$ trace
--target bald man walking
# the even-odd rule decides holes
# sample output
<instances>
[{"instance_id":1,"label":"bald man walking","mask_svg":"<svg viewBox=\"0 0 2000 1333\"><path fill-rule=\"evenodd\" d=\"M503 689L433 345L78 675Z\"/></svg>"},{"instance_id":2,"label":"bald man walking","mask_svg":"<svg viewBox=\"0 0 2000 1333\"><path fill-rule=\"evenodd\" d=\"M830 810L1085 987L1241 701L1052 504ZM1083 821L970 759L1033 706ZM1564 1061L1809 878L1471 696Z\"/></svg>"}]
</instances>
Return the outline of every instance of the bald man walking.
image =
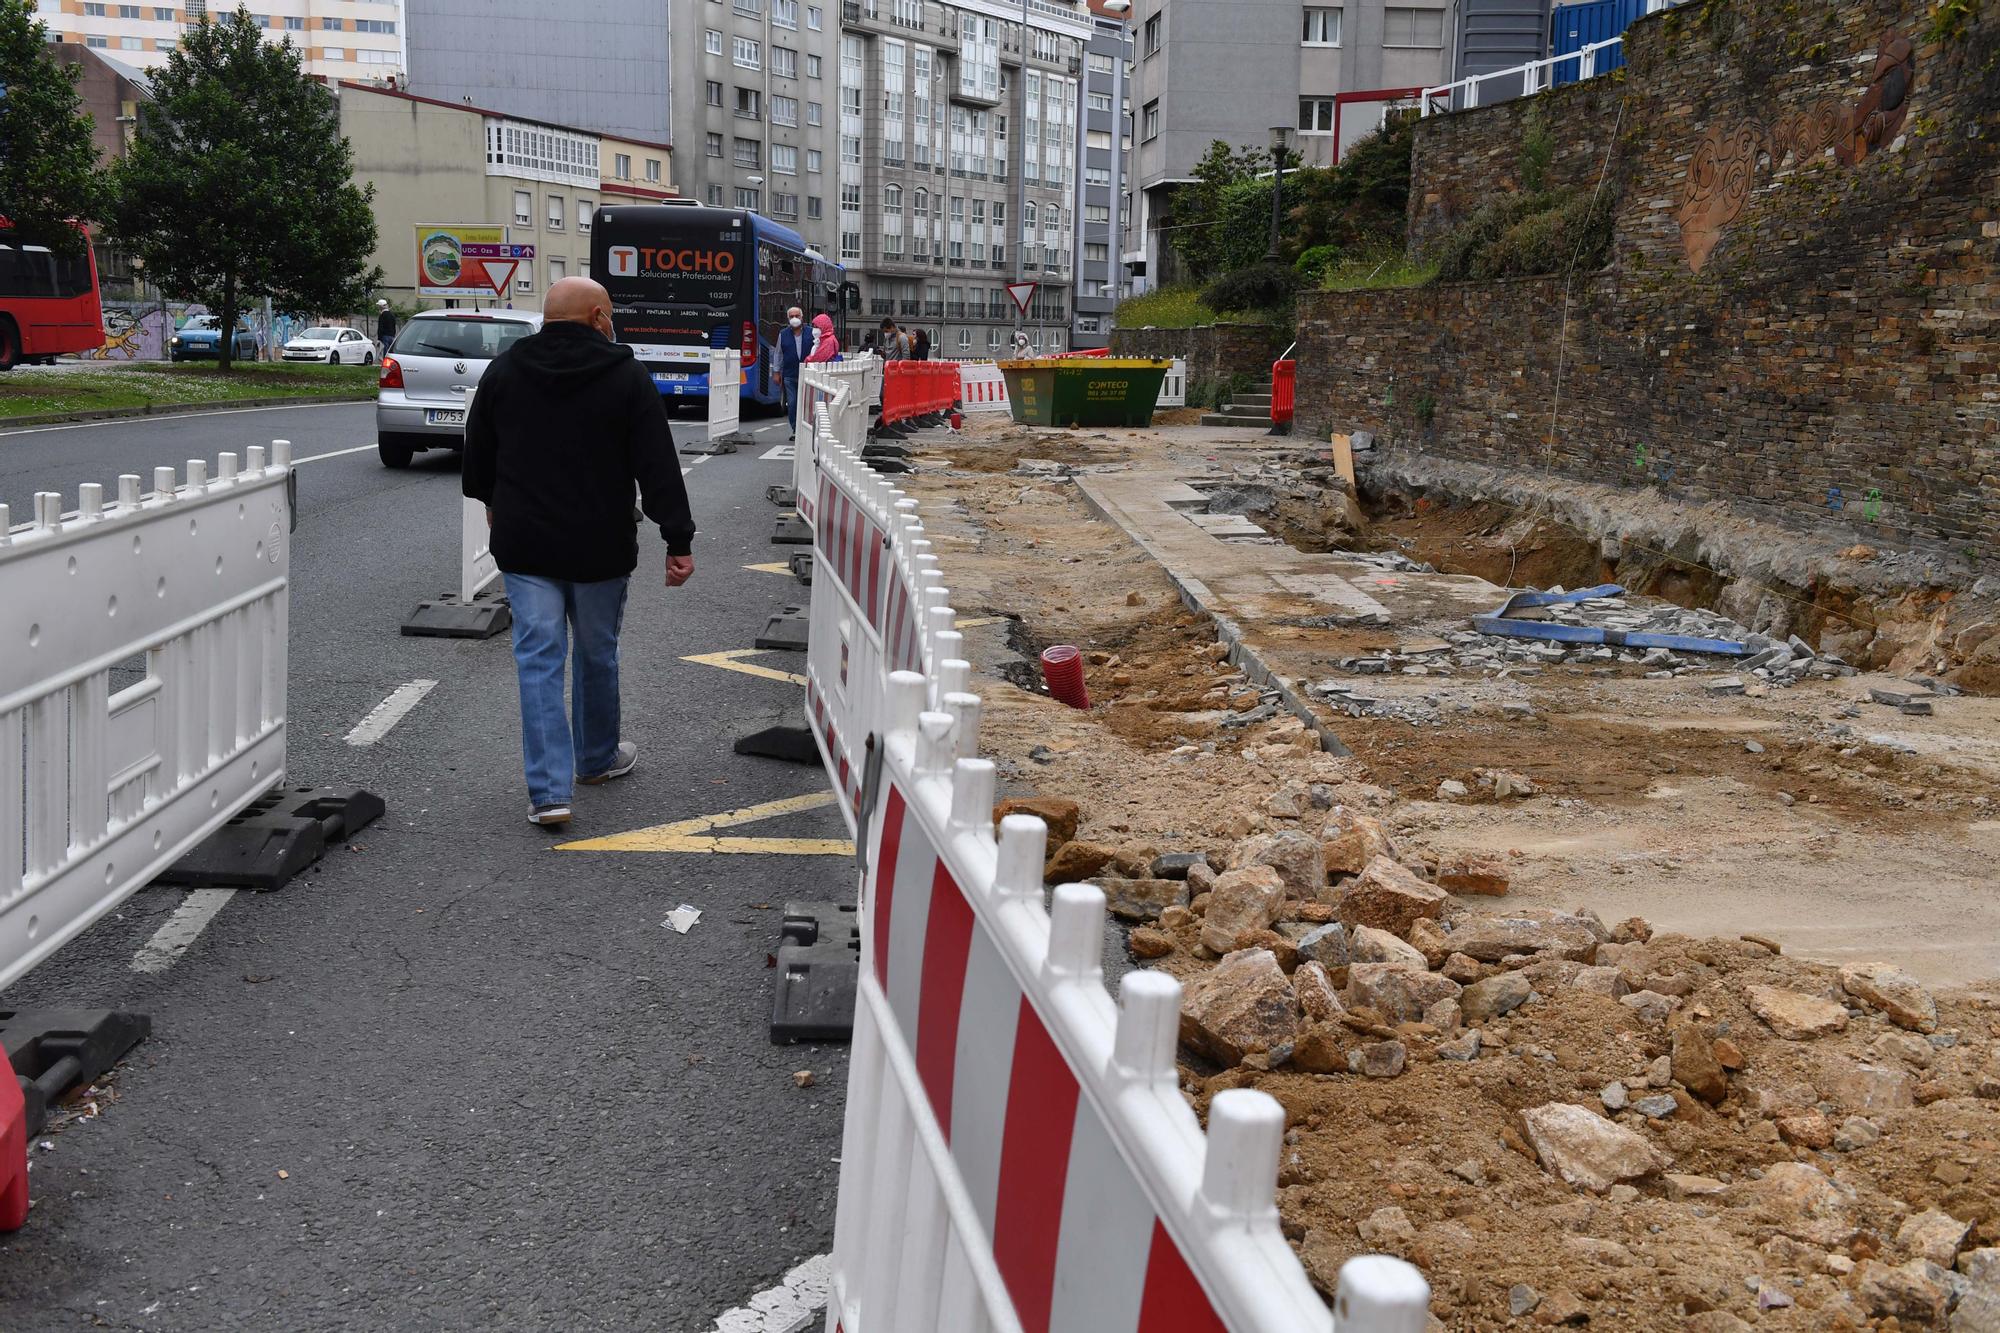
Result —
<instances>
[{"instance_id":1,"label":"bald man walking","mask_svg":"<svg viewBox=\"0 0 2000 1333\"><path fill-rule=\"evenodd\" d=\"M645 516L658 524L667 545L665 586L680 587L694 574L691 544L696 531L664 405L649 375L615 337L609 294L591 279L570 276L552 285L545 298L543 328L496 357L482 377L467 422L462 493L485 504L492 531L491 548L511 601L531 823L552 828L570 823L573 784L597 785L633 772L638 748L621 738L618 645L629 580L638 563L637 523L631 503L636 484ZM574 676L566 715L563 680L573 638Z\"/></svg>"}]
</instances>

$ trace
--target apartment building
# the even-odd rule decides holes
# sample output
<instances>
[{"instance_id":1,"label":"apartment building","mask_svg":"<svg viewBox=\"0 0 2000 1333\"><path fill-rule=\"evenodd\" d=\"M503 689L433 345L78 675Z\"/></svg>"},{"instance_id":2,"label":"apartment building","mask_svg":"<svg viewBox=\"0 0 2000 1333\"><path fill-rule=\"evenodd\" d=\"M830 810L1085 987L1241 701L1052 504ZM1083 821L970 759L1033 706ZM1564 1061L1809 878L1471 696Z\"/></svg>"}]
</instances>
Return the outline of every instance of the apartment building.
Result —
<instances>
[{"instance_id":1,"label":"apartment building","mask_svg":"<svg viewBox=\"0 0 2000 1333\"><path fill-rule=\"evenodd\" d=\"M1137 213L1127 260L1151 285L1173 279L1171 251L1163 248L1161 227L1171 225L1171 198L1215 139L1240 147L1269 147L1275 126L1288 127L1295 161L1322 166L1337 162L1341 150L1377 128L1392 100L1340 99L1341 94L1383 94L1445 82L1456 15L1453 0L1345 0L1341 3L1302 3L1298 0L1134 0L1136 54L1131 96L1135 119L1134 179Z\"/></svg>"},{"instance_id":2,"label":"apartment building","mask_svg":"<svg viewBox=\"0 0 2000 1333\"><path fill-rule=\"evenodd\" d=\"M500 109L511 115L658 142L673 140L669 103L669 33L667 7L655 0L434 0L405 0L408 62L404 88L421 96Z\"/></svg>"},{"instance_id":3,"label":"apartment building","mask_svg":"<svg viewBox=\"0 0 2000 1333\"><path fill-rule=\"evenodd\" d=\"M342 132L353 146L355 183L374 186L378 244L371 261L385 272L384 294L401 305L439 305L442 301L417 299L416 229L429 223L504 226L510 243L535 245L535 258L516 269L511 292L490 303L537 311L548 286L566 276L588 274L593 219L599 202L655 202L672 197L672 152L666 144L611 136L576 127L532 120L462 103L429 99L390 86L344 81L336 85Z\"/></svg>"},{"instance_id":4,"label":"apartment building","mask_svg":"<svg viewBox=\"0 0 2000 1333\"><path fill-rule=\"evenodd\" d=\"M252 15L273 41L288 40L303 53L305 72L330 79L387 77L405 69L402 0L248 0ZM220 0L181 0L167 4L120 3L116 0L39 0L38 16L47 26L52 40L75 43L106 54L140 70L163 64L188 27L211 15L219 17L232 13L237 5Z\"/></svg>"},{"instance_id":5,"label":"apartment building","mask_svg":"<svg viewBox=\"0 0 2000 1333\"><path fill-rule=\"evenodd\" d=\"M681 193L710 205L752 209L798 230L812 246L830 255L835 242L832 219L837 176L833 127L838 95L839 0L670 0L673 51L672 125Z\"/></svg>"},{"instance_id":6,"label":"apartment building","mask_svg":"<svg viewBox=\"0 0 2000 1333\"><path fill-rule=\"evenodd\" d=\"M842 0L839 88L837 257L860 287L867 322L890 316L907 328L927 330L940 357L986 357L1004 350L1018 322L1038 350L1060 350L1069 346L1075 273L1079 112L1090 17L1080 5L1022 0ZM1019 320L1006 288L1017 281L1038 283L1026 316Z\"/></svg>"},{"instance_id":7,"label":"apartment building","mask_svg":"<svg viewBox=\"0 0 2000 1333\"><path fill-rule=\"evenodd\" d=\"M1071 346L1078 348L1108 347L1116 303L1129 292L1129 282L1122 262L1123 234L1130 209L1126 202L1132 129L1126 72L1133 55L1130 27L1123 14L1106 10L1102 0L1090 0L1093 30L1085 52L1080 169L1078 176L1074 311Z\"/></svg>"}]
</instances>

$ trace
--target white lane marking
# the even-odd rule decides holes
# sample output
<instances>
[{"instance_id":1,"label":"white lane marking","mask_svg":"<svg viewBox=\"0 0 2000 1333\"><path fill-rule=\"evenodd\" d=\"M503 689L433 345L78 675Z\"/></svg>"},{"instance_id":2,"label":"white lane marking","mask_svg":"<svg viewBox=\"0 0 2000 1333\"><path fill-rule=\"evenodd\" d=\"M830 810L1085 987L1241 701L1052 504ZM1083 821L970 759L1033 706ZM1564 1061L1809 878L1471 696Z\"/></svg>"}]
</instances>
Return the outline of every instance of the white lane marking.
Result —
<instances>
[{"instance_id":1,"label":"white lane marking","mask_svg":"<svg viewBox=\"0 0 2000 1333\"><path fill-rule=\"evenodd\" d=\"M760 461L791 461L795 459L795 445L789 441L773 447L760 456Z\"/></svg>"},{"instance_id":2,"label":"white lane marking","mask_svg":"<svg viewBox=\"0 0 2000 1333\"><path fill-rule=\"evenodd\" d=\"M693 462L681 469L682 476L685 477L691 472L693 468L707 461L711 457L716 455L696 455Z\"/></svg>"},{"instance_id":3,"label":"white lane marking","mask_svg":"<svg viewBox=\"0 0 2000 1333\"><path fill-rule=\"evenodd\" d=\"M346 742L353 746L368 746L380 741L395 725L413 710L438 683L434 680L417 679L397 687L346 735Z\"/></svg>"},{"instance_id":4,"label":"white lane marking","mask_svg":"<svg viewBox=\"0 0 2000 1333\"><path fill-rule=\"evenodd\" d=\"M375 452L379 448L375 443L294 459L295 466L311 462L340 457L365 452Z\"/></svg>"},{"instance_id":5,"label":"white lane marking","mask_svg":"<svg viewBox=\"0 0 2000 1333\"><path fill-rule=\"evenodd\" d=\"M320 401L249 408L228 408L188 413L166 413L155 416L132 416L96 421L59 424L0 431L0 437L131 424L135 422L157 422L190 419L220 415L231 415L259 412L299 410L319 407L359 405L367 400L350 400Z\"/></svg>"},{"instance_id":6,"label":"white lane marking","mask_svg":"<svg viewBox=\"0 0 2000 1333\"><path fill-rule=\"evenodd\" d=\"M828 1255L818 1255L805 1260L790 1271L779 1285L754 1295L742 1306L725 1312L718 1316L712 1333L800 1333L815 1324L830 1300L831 1273Z\"/></svg>"},{"instance_id":7,"label":"white lane marking","mask_svg":"<svg viewBox=\"0 0 2000 1333\"><path fill-rule=\"evenodd\" d=\"M171 916L138 951L131 962L131 971L159 974L172 966L198 938L206 926L236 893L235 889L192 889Z\"/></svg>"}]
</instances>

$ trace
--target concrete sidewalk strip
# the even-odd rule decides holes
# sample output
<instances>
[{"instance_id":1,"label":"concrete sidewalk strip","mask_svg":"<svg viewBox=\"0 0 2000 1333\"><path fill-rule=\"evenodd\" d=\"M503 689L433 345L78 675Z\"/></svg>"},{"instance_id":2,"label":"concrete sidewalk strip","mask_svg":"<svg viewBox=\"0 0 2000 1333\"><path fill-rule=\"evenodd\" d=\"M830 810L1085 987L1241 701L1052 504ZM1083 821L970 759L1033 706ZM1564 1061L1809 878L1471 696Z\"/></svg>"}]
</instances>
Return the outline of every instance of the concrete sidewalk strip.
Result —
<instances>
[{"instance_id":1,"label":"concrete sidewalk strip","mask_svg":"<svg viewBox=\"0 0 2000 1333\"><path fill-rule=\"evenodd\" d=\"M812 1326L824 1311L830 1298L831 1271L827 1255L817 1255L806 1260L787 1273L780 1284L755 1295L744 1305L725 1312L718 1316L712 1333L801 1333Z\"/></svg>"}]
</instances>

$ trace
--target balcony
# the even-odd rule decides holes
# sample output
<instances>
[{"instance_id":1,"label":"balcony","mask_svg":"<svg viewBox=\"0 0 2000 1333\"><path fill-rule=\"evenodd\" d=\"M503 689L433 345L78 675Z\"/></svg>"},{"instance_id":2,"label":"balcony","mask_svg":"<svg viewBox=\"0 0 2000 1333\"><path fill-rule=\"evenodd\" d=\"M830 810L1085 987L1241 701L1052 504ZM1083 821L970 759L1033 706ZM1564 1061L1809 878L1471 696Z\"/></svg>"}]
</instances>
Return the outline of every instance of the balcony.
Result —
<instances>
[{"instance_id":1,"label":"balcony","mask_svg":"<svg viewBox=\"0 0 2000 1333\"><path fill-rule=\"evenodd\" d=\"M877 316L891 316L894 312L894 303L892 299L876 297L871 299L870 314Z\"/></svg>"},{"instance_id":2,"label":"balcony","mask_svg":"<svg viewBox=\"0 0 2000 1333\"><path fill-rule=\"evenodd\" d=\"M967 317L967 303L962 302L947 302L944 313L947 318L960 319Z\"/></svg>"},{"instance_id":3,"label":"balcony","mask_svg":"<svg viewBox=\"0 0 2000 1333\"><path fill-rule=\"evenodd\" d=\"M943 318L945 303L941 301L925 301L924 306L924 316L930 318Z\"/></svg>"},{"instance_id":4,"label":"balcony","mask_svg":"<svg viewBox=\"0 0 2000 1333\"><path fill-rule=\"evenodd\" d=\"M902 300L900 304L899 313L906 317L917 317L920 313L920 306L918 302L913 300Z\"/></svg>"}]
</instances>

